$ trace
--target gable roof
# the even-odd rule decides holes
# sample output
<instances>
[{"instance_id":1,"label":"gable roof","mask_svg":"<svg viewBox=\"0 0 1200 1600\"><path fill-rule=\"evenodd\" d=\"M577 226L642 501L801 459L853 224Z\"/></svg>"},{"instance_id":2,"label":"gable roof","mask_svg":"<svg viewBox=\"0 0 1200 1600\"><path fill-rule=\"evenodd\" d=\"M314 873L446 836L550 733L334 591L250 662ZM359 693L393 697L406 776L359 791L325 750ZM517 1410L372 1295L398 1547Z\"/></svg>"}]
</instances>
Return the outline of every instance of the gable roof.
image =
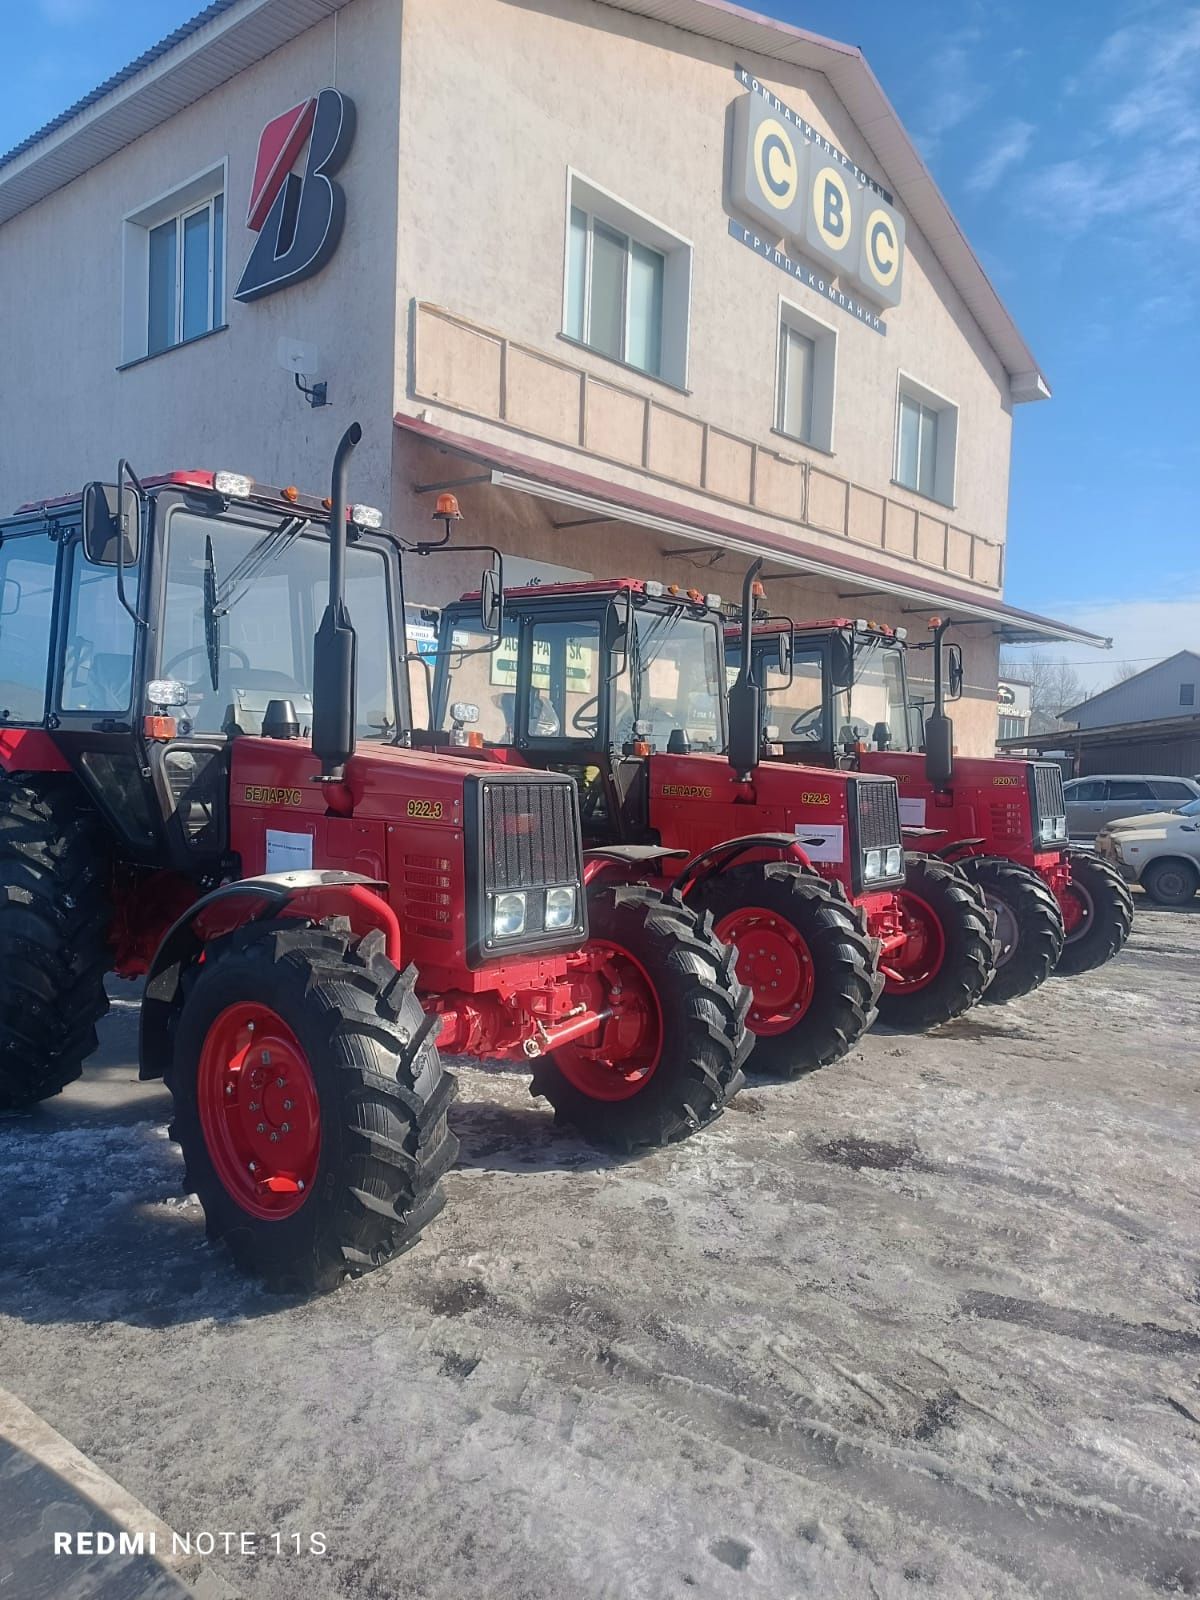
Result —
<instances>
[{"instance_id":1,"label":"gable roof","mask_svg":"<svg viewBox=\"0 0 1200 1600\"><path fill-rule=\"evenodd\" d=\"M1084 708L1096 705L1141 679L1171 666L1175 663L1190 657L1200 669L1200 653L1186 649L1159 661L1091 696L1060 712L1060 717L1067 717Z\"/></svg>"},{"instance_id":2,"label":"gable roof","mask_svg":"<svg viewBox=\"0 0 1200 1600\"><path fill-rule=\"evenodd\" d=\"M70 182L302 32L340 10L351 0L214 0L197 15L0 158L0 224ZM861 51L723 0L596 0L610 8L655 20L787 64L810 68L824 75L847 109L886 176L1007 371L1014 403L1047 398L1051 392L1032 354Z\"/></svg>"}]
</instances>

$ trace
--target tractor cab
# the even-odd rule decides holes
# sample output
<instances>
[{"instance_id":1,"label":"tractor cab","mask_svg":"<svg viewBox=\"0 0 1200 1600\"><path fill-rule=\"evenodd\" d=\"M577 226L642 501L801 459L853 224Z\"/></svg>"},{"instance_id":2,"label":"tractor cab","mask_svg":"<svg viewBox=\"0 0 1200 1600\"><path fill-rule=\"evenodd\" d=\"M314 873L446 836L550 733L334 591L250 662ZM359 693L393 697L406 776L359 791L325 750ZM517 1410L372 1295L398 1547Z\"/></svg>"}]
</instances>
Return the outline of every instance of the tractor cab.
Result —
<instances>
[{"instance_id":1,"label":"tractor cab","mask_svg":"<svg viewBox=\"0 0 1200 1600\"><path fill-rule=\"evenodd\" d=\"M763 741L789 760L824 766L854 766L863 750L916 752L924 746L924 707L910 695L906 669L906 631L863 620L838 619L807 625L793 625L789 619L765 618L756 622L752 642L757 677L763 691ZM732 624L727 628L726 649L730 672L740 669L742 655L740 630Z\"/></svg>"},{"instance_id":2,"label":"tractor cab","mask_svg":"<svg viewBox=\"0 0 1200 1600\"><path fill-rule=\"evenodd\" d=\"M670 761L672 780L686 785L689 769L726 768L727 723L719 598L656 583L622 579L607 582L508 589L504 595L504 629L497 649L479 629L479 599L470 595L443 610L434 697L434 737L458 746L511 754L522 763L571 773L580 784L585 834L602 840L639 841L648 828L650 758Z\"/></svg>"},{"instance_id":3,"label":"tractor cab","mask_svg":"<svg viewBox=\"0 0 1200 1600\"><path fill-rule=\"evenodd\" d=\"M73 771L131 859L194 872L217 872L228 850L228 753L238 734L301 741L313 733L316 632L325 608L329 579L328 502L224 472L176 471L139 484L122 462L119 487L94 483L72 497L26 505L0 524L0 744L8 769ZM381 516L367 506L349 508L344 590L359 639L353 734L360 741L392 742L410 722L406 676L399 671L393 618L403 617L400 566L394 542L380 532Z\"/></svg>"}]
</instances>

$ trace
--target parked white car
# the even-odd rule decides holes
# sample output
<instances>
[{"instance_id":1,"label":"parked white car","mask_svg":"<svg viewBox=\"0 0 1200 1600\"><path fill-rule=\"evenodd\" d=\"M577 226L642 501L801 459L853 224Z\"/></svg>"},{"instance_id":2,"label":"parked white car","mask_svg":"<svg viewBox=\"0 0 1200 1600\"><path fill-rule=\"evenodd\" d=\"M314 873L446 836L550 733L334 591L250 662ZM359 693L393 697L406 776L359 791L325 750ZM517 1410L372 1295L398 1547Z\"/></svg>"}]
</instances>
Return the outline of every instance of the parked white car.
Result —
<instances>
[{"instance_id":1,"label":"parked white car","mask_svg":"<svg viewBox=\"0 0 1200 1600\"><path fill-rule=\"evenodd\" d=\"M1173 812L1159 812L1111 822L1095 837L1096 852L1113 864L1127 881L1140 883L1150 897L1164 905L1181 906L1190 902L1200 885L1200 799L1195 799Z\"/></svg>"}]
</instances>

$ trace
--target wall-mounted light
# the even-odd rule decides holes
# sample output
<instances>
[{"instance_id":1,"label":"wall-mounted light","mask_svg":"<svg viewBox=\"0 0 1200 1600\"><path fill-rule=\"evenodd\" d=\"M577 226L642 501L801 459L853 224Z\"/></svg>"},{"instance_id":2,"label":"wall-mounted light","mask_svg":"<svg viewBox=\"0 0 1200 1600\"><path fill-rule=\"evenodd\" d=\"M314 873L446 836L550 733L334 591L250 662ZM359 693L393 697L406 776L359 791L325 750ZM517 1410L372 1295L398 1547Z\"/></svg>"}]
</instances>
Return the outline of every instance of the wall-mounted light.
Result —
<instances>
[{"instance_id":1,"label":"wall-mounted light","mask_svg":"<svg viewBox=\"0 0 1200 1600\"><path fill-rule=\"evenodd\" d=\"M277 340L277 361L284 370L293 373L296 388L307 398L311 407L318 408L328 405L327 382L322 380L309 381L309 376L318 372L320 367L320 358L318 346L284 336Z\"/></svg>"}]
</instances>

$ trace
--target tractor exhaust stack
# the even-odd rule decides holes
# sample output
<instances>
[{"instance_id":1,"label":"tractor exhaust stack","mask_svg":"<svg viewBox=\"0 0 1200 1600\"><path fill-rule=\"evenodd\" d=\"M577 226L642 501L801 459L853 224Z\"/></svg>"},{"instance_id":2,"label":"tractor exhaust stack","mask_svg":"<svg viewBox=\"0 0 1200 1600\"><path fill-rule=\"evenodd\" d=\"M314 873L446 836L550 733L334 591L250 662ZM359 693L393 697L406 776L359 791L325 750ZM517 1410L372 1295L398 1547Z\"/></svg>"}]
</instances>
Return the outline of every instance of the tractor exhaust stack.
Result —
<instances>
[{"instance_id":1,"label":"tractor exhaust stack","mask_svg":"<svg viewBox=\"0 0 1200 1600\"><path fill-rule=\"evenodd\" d=\"M315 639L312 747L321 762L322 782L339 782L344 776L344 764L355 751L356 667L356 635L345 605L345 567L347 543L347 482L349 457L362 438L362 428L356 421L344 433L335 452L331 486L329 588L328 603Z\"/></svg>"},{"instance_id":2,"label":"tractor exhaust stack","mask_svg":"<svg viewBox=\"0 0 1200 1600\"><path fill-rule=\"evenodd\" d=\"M933 680L934 696L933 711L925 725L925 748L926 772L929 782L936 788L945 788L951 782L953 775L953 723L945 713L946 702L943 655L943 637L952 619L931 619L931 630L933 637Z\"/></svg>"},{"instance_id":3,"label":"tractor exhaust stack","mask_svg":"<svg viewBox=\"0 0 1200 1600\"><path fill-rule=\"evenodd\" d=\"M740 781L749 781L759 762L762 737L762 692L756 676L752 646L753 626L753 611L757 576L764 563L760 557L749 567L743 581L741 624L741 664L737 679L729 689L728 708L730 725L729 738L729 761Z\"/></svg>"}]
</instances>

